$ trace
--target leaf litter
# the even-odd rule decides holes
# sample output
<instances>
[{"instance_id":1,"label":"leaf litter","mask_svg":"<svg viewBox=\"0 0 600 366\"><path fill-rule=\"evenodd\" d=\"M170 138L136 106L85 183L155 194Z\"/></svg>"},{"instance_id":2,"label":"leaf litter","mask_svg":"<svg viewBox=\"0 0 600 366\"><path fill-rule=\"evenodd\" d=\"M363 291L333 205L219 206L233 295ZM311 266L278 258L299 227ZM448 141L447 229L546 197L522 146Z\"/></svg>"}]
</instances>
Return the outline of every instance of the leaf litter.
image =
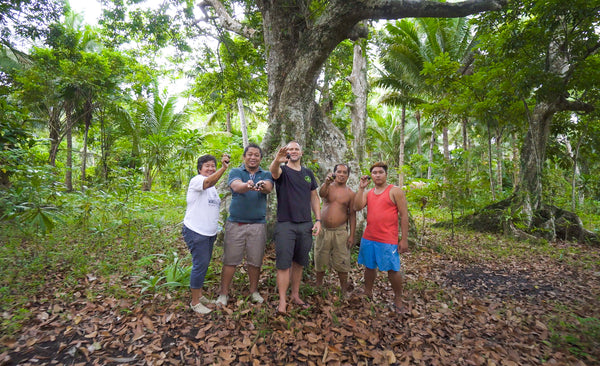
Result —
<instances>
[{"instance_id":1,"label":"leaf litter","mask_svg":"<svg viewBox=\"0 0 600 366\"><path fill-rule=\"evenodd\" d=\"M600 361L600 347L590 347L579 354L552 345L551 338L557 335L551 320L566 312L590 319L600 319L600 255L597 248L581 247L594 265L580 266L576 260L564 261L543 253L505 257L483 256L467 237L452 241L443 235L432 233L425 245L414 249L402 258L405 281L404 299L408 314L397 314L392 308L392 292L384 273L378 273L373 299L361 296L362 270L355 265L349 275L355 289L347 296L340 295L336 275L329 273L323 288L315 288L311 269L306 270L300 294L311 305L307 310L290 304L286 315L276 313L277 297L273 270L263 269L260 287L266 302L258 305L248 302L239 283L234 283L230 295L238 300L205 316L199 316L189 310L186 290L142 297L132 278L124 277L119 280L130 298L116 298L107 294L88 299L85 292L104 294L103 286L116 279L89 275L74 292L74 297L69 302L53 293L61 274L48 282L47 293L30 300L26 307L36 316L14 337L2 337L1 365L71 364L76 365L408 365L593 365ZM435 249L439 243L464 251L447 254ZM270 245L264 268L273 268L274 253ZM208 296L216 297L217 285L206 290Z\"/></svg>"}]
</instances>

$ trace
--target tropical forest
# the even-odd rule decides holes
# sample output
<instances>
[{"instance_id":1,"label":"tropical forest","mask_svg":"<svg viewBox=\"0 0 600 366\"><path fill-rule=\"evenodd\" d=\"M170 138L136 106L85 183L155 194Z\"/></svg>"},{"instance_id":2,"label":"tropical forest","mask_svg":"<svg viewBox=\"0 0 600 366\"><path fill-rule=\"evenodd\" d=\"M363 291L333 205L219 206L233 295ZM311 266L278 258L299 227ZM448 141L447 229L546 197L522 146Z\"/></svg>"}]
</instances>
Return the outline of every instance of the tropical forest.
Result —
<instances>
[{"instance_id":1,"label":"tropical forest","mask_svg":"<svg viewBox=\"0 0 600 366\"><path fill-rule=\"evenodd\" d=\"M0 5L0 365L596 365L600 364L600 0L1 0ZM279 150L292 140L302 147L301 162L322 186L339 163L349 168L347 186L355 193L377 161L387 164L387 183L400 187L408 211L408 251L400 254L402 312L398 311L389 272L377 271L372 294L364 290L368 272L357 261L369 209L357 212L345 289L331 267L318 278L311 248L309 265L302 269L299 293L305 304L288 303L287 312L278 311L280 278L274 238L279 192L274 187L266 200L266 245L258 282L259 301L247 289L251 266L238 265L225 304L218 305L224 261L224 231L234 195L227 178L230 171L243 165L245 147L258 145L263 151L259 166L268 172ZM218 194L218 229L202 290L210 314L190 310L191 253L182 234L189 182L200 173L198 158L212 154L223 177L213 186ZM93 14L80 10L83 3L98 5ZM231 159L222 167L224 153Z\"/></svg>"}]
</instances>

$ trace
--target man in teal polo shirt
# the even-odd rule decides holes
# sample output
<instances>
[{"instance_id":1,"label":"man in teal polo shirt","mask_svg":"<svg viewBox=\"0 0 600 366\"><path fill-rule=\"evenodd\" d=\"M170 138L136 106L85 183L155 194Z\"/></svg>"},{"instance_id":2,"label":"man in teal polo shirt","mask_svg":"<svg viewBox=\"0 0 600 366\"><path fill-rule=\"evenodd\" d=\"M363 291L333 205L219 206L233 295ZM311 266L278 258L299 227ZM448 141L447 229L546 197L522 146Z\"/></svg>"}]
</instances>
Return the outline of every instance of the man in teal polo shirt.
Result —
<instances>
[{"instance_id":1,"label":"man in teal polo shirt","mask_svg":"<svg viewBox=\"0 0 600 366\"><path fill-rule=\"evenodd\" d=\"M251 143L244 150L243 158L244 163L241 167L232 169L229 175L228 183L232 192L232 198L229 210L229 216L225 226L223 265L221 281L220 293L216 301L217 305L226 306L228 301L228 292L237 266L241 264L245 254L249 285L250 297L253 302L260 303L265 301L258 291L258 284L266 243L266 214L267 194L273 190L273 182L271 173L260 168L260 163L262 159L262 150L258 145Z\"/></svg>"}]
</instances>

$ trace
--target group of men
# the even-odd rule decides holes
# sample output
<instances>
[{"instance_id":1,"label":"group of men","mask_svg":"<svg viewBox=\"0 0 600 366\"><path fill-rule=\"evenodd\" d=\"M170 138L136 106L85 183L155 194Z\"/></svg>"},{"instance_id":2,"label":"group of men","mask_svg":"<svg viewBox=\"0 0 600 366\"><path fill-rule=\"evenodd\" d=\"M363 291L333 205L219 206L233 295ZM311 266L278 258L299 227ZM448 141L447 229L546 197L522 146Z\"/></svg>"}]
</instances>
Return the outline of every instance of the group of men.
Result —
<instances>
[{"instance_id":1,"label":"group of men","mask_svg":"<svg viewBox=\"0 0 600 366\"><path fill-rule=\"evenodd\" d=\"M305 308L310 306L299 297L303 268L309 265L313 236L316 236L314 256L317 286L322 286L326 268L333 268L338 274L342 291L347 292L349 288L348 273L351 268L350 251L354 243L354 234L356 226L356 212L367 206L367 223L361 242L358 263L364 265L365 296L371 297L377 269L387 272L394 294L394 306L399 312L402 308L401 294L402 284L399 253L408 251L408 215L405 195L402 189L387 183L387 166L383 163L375 163L370 170L370 175L362 175L356 194L346 184L350 174L350 167L344 163L336 165L333 172L328 174L320 189L312 171L301 164L302 148L297 142L292 141L278 150L267 171L259 167L263 157L262 149L257 144L250 144L244 149L242 166L230 170L228 182L232 195L228 218L225 228L223 265L219 295L215 303L224 307L229 301L228 293L236 269L245 259L249 282L250 299L258 304L264 301L258 290L258 283L267 239L266 216L267 196L275 186L277 198L277 221L274 234L277 274L276 279L279 297L277 312L286 314L288 305L287 292L291 286L290 303ZM398 244L398 218L400 214L402 238ZM374 189L365 190L372 180L374 184ZM324 199L321 209L320 198Z\"/></svg>"}]
</instances>

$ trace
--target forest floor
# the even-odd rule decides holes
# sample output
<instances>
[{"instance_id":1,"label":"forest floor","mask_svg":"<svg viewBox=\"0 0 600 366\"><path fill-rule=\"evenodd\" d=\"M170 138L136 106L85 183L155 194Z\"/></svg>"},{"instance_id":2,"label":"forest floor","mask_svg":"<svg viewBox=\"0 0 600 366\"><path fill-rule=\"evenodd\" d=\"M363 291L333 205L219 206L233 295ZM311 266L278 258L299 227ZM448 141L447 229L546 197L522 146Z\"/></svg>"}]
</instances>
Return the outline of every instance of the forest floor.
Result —
<instances>
[{"instance_id":1,"label":"forest floor","mask_svg":"<svg viewBox=\"0 0 600 366\"><path fill-rule=\"evenodd\" d=\"M0 365L66 364L71 365L217 365L541 365L591 365L600 363L600 249L571 243L530 244L472 232L459 232L452 238L448 231L432 230L422 243L402 257L405 281L404 296L408 314L397 314L391 306L391 290L385 273L379 273L372 300L361 296L362 272L356 265L350 274L354 289L348 296L340 296L335 275L328 274L324 288L315 288L312 267L306 271L301 293L309 308L290 305L286 315L277 314L273 245L269 245L259 287L266 301L258 306L249 302L245 287L246 277L238 270L227 306L204 316L193 313L188 306L188 291L182 290L141 294L136 278L127 275L99 276L88 274L73 289L73 296L65 297L56 293L64 277L60 272L48 274L45 291L30 299L26 306L33 316L18 333L1 338ZM213 280L205 292L214 299L219 284ZM121 289L107 293L106 288Z\"/></svg>"}]
</instances>

